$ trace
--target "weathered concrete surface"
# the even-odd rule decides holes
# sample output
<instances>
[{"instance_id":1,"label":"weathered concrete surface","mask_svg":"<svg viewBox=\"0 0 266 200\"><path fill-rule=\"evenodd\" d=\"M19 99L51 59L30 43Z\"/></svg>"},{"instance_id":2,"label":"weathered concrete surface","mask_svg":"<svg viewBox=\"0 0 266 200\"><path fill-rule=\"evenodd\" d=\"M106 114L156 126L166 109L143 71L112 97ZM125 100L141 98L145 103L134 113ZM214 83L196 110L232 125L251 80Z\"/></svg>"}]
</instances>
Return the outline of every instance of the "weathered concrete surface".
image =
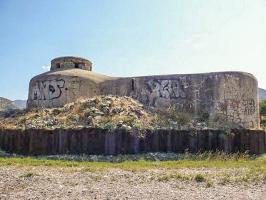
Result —
<instances>
[{"instance_id":1,"label":"weathered concrete surface","mask_svg":"<svg viewBox=\"0 0 266 200\"><path fill-rule=\"evenodd\" d=\"M60 69L65 69L76 68L91 71L92 69L92 64L89 60L82 58L76 57L72 57L68 56L70 57L60 57L56 58L51 61L51 71L57 70Z\"/></svg>"},{"instance_id":2,"label":"weathered concrete surface","mask_svg":"<svg viewBox=\"0 0 266 200\"><path fill-rule=\"evenodd\" d=\"M47 108L52 107L61 107L68 103L75 101L80 98L85 98L92 97L96 95L100 95L99 90L99 83L107 80L111 80L113 78L106 76L102 75L80 69L68 69L66 70L61 70L51 71L40 75L33 78L30 82L29 90L28 103L27 101L28 108L41 107Z\"/></svg>"},{"instance_id":3,"label":"weathered concrete surface","mask_svg":"<svg viewBox=\"0 0 266 200\"><path fill-rule=\"evenodd\" d=\"M244 129L240 130L232 130L229 134L219 130L162 130L150 131L148 130L140 135L138 132L129 132L123 129L118 129L113 131L109 131L104 129L95 129L67 130L63 129L51 130L8 130L2 129L0 132L0 148L6 151L22 154L38 155L45 154L104 154L108 155L127 154L145 153L150 152L170 152L183 153L187 151L194 153L205 151L223 151L229 153L248 151L253 154L261 154L266 152L266 135L265 131Z\"/></svg>"},{"instance_id":4,"label":"weathered concrete surface","mask_svg":"<svg viewBox=\"0 0 266 200\"><path fill-rule=\"evenodd\" d=\"M138 100L148 106L163 108L174 104L180 112L190 113L193 118L203 118L211 123L219 121L237 124L245 128L259 128L260 124L259 113L258 84L256 79L253 75L242 72L223 72L199 74L173 75L153 76L122 78L114 78L90 72L91 67L91 63L84 61L80 58L68 57L62 57L52 61L51 71L33 78L30 83L28 102L28 108L41 107L61 107L68 103L73 102L80 98L92 97L96 95L105 95L110 94L122 96L130 96ZM86 68L76 69L82 61L85 66L90 66L90 70ZM56 66L63 66L57 70Z\"/></svg>"},{"instance_id":5,"label":"weathered concrete surface","mask_svg":"<svg viewBox=\"0 0 266 200\"><path fill-rule=\"evenodd\" d=\"M260 124L259 116L258 89L257 79L251 74L240 72L218 72L216 73L195 74L177 75L151 76L130 78L124 78L116 80L101 82L101 94L112 94L130 96L138 100L145 105L156 107L169 107L169 105L175 105L179 111L189 113L193 116L207 119L210 122L214 122L220 119L225 122L232 122L240 125L246 128L259 128Z\"/></svg>"}]
</instances>

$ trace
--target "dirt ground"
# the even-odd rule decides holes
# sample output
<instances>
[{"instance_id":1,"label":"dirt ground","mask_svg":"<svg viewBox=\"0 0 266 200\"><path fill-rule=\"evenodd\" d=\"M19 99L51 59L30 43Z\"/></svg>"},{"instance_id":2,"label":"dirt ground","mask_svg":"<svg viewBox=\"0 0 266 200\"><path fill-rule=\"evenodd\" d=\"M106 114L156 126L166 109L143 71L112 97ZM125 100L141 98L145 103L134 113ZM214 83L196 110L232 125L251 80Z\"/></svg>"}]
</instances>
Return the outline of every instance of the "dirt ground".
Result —
<instances>
[{"instance_id":1,"label":"dirt ground","mask_svg":"<svg viewBox=\"0 0 266 200\"><path fill-rule=\"evenodd\" d=\"M177 169L169 173L185 175L183 176L166 176L169 172L167 169L159 169L134 171L130 171L118 169L96 170L88 168L74 167L64 167L66 168L35 166L37 167L23 166L0 166L0 200L35 199L114 199L189 199L242 199L256 199L260 200L266 197L266 182L227 182L219 182L223 179L215 178L220 176L225 171L200 169ZM198 173L203 174L207 179L203 181L196 181L193 179L185 178ZM238 172L232 171L231 174L237 174Z\"/></svg>"}]
</instances>

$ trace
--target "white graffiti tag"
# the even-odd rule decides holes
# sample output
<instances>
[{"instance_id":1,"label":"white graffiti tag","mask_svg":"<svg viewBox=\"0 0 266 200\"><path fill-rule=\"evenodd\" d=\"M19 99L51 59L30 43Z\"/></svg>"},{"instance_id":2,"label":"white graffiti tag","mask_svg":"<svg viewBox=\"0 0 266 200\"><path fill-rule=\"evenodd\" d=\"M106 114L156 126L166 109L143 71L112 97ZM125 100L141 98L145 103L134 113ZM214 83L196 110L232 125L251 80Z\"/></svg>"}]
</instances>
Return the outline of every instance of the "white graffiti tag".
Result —
<instances>
[{"instance_id":1,"label":"white graffiti tag","mask_svg":"<svg viewBox=\"0 0 266 200\"><path fill-rule=\"evenodd\" d=\"M155 96L168 99L183 98L185 97L185 94L183 90L179 81L177 80L153 80L148 82L149 87L150 87L153 92L156 92L157 95Z\"/></svg>"},{"instance_id":2,"label":"white graffiti tag","mask_svg":"<svg viewBox=\"0 0 266 200\"><path fill-rule=\"evenodd\" d=\"M33 90L32 99L35 100L50 100L55 99L60 97L62 93L62 88L64 88L65 82L62 78L58 80L40 81L36 82L36 83Z\"/></svg>"}]
</instances>

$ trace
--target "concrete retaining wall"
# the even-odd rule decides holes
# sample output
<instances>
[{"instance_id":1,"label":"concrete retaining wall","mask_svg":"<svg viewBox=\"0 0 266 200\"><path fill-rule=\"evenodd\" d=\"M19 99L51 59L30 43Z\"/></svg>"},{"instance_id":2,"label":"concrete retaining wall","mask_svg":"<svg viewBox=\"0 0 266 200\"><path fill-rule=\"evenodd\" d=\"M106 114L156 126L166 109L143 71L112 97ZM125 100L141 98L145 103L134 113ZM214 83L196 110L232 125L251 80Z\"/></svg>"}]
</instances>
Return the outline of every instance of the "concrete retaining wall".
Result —
<instances>
[{"instance_id":1,"label":"concrete retaining wall","mask_svg":"<svg viewBox=\"0 0 266 200\"><path fill-rule=\"evenodd\" d=\"M0 148L8 152L30 155L70 154L104 154L108 155L141 153L152 152L172 152L181 153L187 151L194 153L201 151L214 151L218 150L230 153L237 152L243 152L248 151L253 154L260 154L266 152L266 135L265 131L253 130L232 130L230 134L226 134L224 131L216 130L187 130L183 131L177 130L167 130L147 131L141 136L137 133L131 133L124 130L116 130L112 132L107 130L99 129L64 130L59 129L57 130L0 130Z\"/></svg>"}]
</instances>

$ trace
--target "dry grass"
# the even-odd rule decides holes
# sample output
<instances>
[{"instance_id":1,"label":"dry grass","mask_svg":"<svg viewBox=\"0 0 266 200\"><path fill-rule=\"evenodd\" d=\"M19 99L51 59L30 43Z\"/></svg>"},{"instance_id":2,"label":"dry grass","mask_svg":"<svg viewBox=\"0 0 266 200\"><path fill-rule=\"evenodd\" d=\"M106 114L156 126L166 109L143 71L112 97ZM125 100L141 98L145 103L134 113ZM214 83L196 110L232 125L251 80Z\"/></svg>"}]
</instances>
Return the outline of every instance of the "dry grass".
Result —
<instances>
[{"instance_id":1,"label":"dry grass","mask_svg":"<svg viewBox=\"0 0 266 200\"><path fill-rule=\"evenodd\" d=\"M208 156L199 154L197 159L192 155L184 155L179 157L179 160L171 161L152 161L144 160L116 162L88 162L60 160L51 160L45 157L40 158L28 157L22 157L0 158L0 166L8 166L10 165L19 167L30 166L46 166L50 167L81 168L86 171L90 171L92 172L111 169L120 169L134 172L147 170L164 169L168 172L157 176L156 179L160 181L169 181L174 179L183 180L193 180L197 182L206 182L207 185L210 185L214 177L219 177L219 183L221 185L233 182L255 182L266 181L266 155L255 157L250 157L244 154L233 154L229 155L219 153L211 154L209 152ZM184 169L199 169L222 170L222 172L217 174L208 173L202 174L184 174L176 173L176 170L181 170Z\"/></svg>"}]
</instances>

